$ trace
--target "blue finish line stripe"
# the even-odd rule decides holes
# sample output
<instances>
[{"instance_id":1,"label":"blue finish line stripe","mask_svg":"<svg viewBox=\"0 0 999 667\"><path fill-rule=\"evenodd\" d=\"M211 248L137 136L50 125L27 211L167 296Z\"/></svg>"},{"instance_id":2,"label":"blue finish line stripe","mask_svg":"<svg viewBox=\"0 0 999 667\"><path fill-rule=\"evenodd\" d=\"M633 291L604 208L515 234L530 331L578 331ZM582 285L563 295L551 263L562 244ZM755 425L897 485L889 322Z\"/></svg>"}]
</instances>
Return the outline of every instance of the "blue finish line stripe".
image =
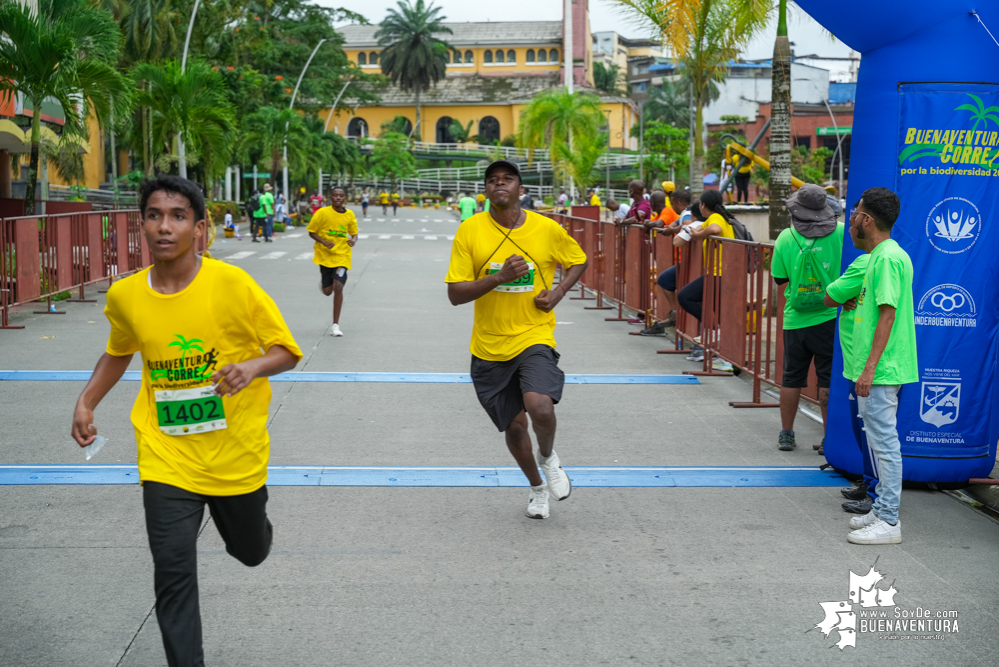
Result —
<instances>
[{"instance_id":1,"label":"blue finish line stripe","mask_svg":"<svg viewBox=\"0 0 999 667\"><path fill-rule=\"evenodd\" d=\"M270 382L320 382L413 383L472 383L469 374L449 373L390 373L368 372L287 372L270 377ZM566 374L565 384L663 385L667 384L686 385L700 385L697 376L685 375L638 375L616 374ZM25 370L0 370L0 381L88 381L92 371L47 371ZM141 371L125 371L122 381L141 381Z\"/></svg>"},{"instance_id":2,"label":"blue finish line stripe","mask_svg":"<svg viewBox=\"0 0 999 667\"><path fill-rule=\"evenodd\" d=\"M816 487L849 485L838 473L813 467L580 467L565 467L575 487ZM518 467L279 466L268 467L268 486L334 486L407 487L525 487L528 483ZM0 485L126 485L139 483L138 468L133 465L0 465Z\"/></svg>"}]
</instances>

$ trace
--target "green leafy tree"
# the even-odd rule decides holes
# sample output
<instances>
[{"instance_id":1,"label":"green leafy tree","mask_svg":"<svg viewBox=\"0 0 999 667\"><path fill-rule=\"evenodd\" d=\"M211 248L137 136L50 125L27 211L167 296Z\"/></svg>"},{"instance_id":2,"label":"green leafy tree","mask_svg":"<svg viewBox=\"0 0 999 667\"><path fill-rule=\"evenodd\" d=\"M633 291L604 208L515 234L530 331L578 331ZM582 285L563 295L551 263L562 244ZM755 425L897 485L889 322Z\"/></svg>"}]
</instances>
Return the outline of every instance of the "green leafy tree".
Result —
<instances>
[{"instance_id":1,"label":"green leafy tree","mask_svg":"<svg viewBox=\"0 0 999 667\"><path fill-rule=\"evenodd\" d=\"M457 143L467 143L472 137L471 131L474 123L474 120L468 122L464 127L459 120L454 119L451 123L449 130L452 140Z\"/></svg>"},{"instance_id":2,"label":"green leafy tree","mask_svg":"<svg viewBox=\"0 0 999 667\"><path fill-rule=\"evenodd\" d=\"M609 95L620 96L626 96L620 69L616 64L605 65L600 62L593 62L593 69L594 87L599 91Z\"/></svg>"},{"instance_id":3,"label":"green leafy tree","mask_svg":"<svg viewBox=\"0 0 999 667\"><path fill-rule=\"evenodd\" d=\"M137 82L146 82L137 97L139 103L151 110L153 148L159 151L158 165L164 170L170 169L175 161L174 146L178 135L182 137L188 152L187 161L193 167L199 164L206 184L221 175L230 159L236 138L236 128L233 109L226 97L224 83L220 75L201 59L190 60L182 74L179 60L170 60L161 64L142 63L133 68L132 77Z\"/></svg>"},{"instance_id":4,"label":"green leafy tree","mask_svg":"<svg viewBox=\"0 0 999 667\"><path fill-rule=\"evenodd\" d=\"M571 94L561 89L553 89L535 96L521 114L518 145L532 152L539 148L548 148L551 153L556 171L564 175L571 175L580 169L568 163L576 146L590 146L588 141L599 134L606 121L600 109L599 98L591 94L581 93Z\"/></svg>"},{"instance_id":5,"label":"green leafy tree","mask_svg":"<svg viewBox=\"0 0 999 667\"><path fill-rule=\"evenodd\" d=\"M734 136L741 144L746 145L746 138L740 126L744 125L750 121L747 117L728 115L721 117L722 129L708 133L709 144L706 154L706 161L709 169L718 169L724 157L725 148L732 139L723 136L727 134Z\"/></svg>"},{"instance_id":6,"label":"green leafy tree","mask_svg":"<svg viewBox=\"0 0 999 667\"><path fill-rule=\"evenodd\" d=\"M649 183L654 184L660 181L660 177L679 172L688 167L689 161L689 150L688 131L668 124L656 121L646 122L644 129L644 147L647 152L644 159L644 168L647 173L647 179Z\"/></svg>"},{"instance_id":7,"label":"green leafy tree","mask_svg":"<svg viewBox=\"0 0 999 667\"><path fill-rule=\"evenodd\" d=\"M301 115L294 110L264 106L243 120L243 139L240 149L241 156L251 157L251 152L254 148L263 159L270 158L270 181L273 186L282 167L282 152L287 145L289 163L300 164L308 158L310 146L313 142L314 133L308 131Z\"/></svg>"},{"instance_id":8,"label":"green leafy tree","mask_svg":"<svg viewBox=\"0 0 999 667\"><path fill-rule=\"evenodd\" d=\"M416 160L410 149L409 139L404 135L396 133L388 133L380 139L372 143L373 145L368 172L376 177L389 179L394 190L399 180L414 175L416 167Z\"/></svg>"},{"instance_id":9,"label":"green leafy tree","mask_svg":"<svg viewBox=\"0 0 999 667\"><path fill-rule=\"evenodd\" d=\"M792 175L808 183L823 185L827 181L826 164L833 156L833 151L825 147L821 147L811 150L803 146L797 146L791 150L791 171Z\"/></svg>"},{"instance_id":10,"label":"green leafy tree","mask_svg":"<svg viewBox=\"0 0 999 667\"><path fill-rule=\"evenodd\" d=\"M412 131L412 124L406 116L398 115L391 120L384 122L381 126L381 134L392 133L404 134L408 136Z\"/></svg>"},{"instance_id":11,"label":"green leafy tree","mask_svg":"<svg viewBox=\"0 0 999 667\"><path fill-rule=\"evenodd\" d=\"M445 77L447 64L446 57L452 46L435 35L450 34L452 30L443 24L445 17L440 14L440 8L420 0L413 4L406 0L399 0L397 9L390 9L375 35L383 49L380 58L381 71L394 84L415 94L416 120L414 136L418 141L422 137L420 95Z\"/></svg>"},{"instance_id":12,"label":"green leafy tree","mask_svg":"<svg viewBox=\"0 0 999 667\"><path fill-rule=\"evenodd\" d=\"M696 197L703 191L703 182L701 176L704 172L703 108L711 100L711 84L724 81L728 62L736 58L739 52L755 34L765 27L771 8L769 0L673 0L667 3L660 0L614 0L621 5L639 22L655 30L661 36L666 47L682 65L689 80L695 106L694 139L691 191Z\"/></svg>"},{"instance_id":13,"label":"green leafy tree","mask_svg":"<svg viewBox=\"0 0 999 667\"><path fill-rule=\"evenodd\" d=\"M574 181L580 189L585 190L593 184L598 176L595 172L595 166L601 155L606 154L608 135L607 131L580 137L570 149L568 144L561 143L556 146L553 153L556 177L563 181Z\"/></svg>"},{"instance_id":14,"label":"green leafy tree","mask_svg":"<svg viewBox=\"0 0 999 667\"><path fill-rule=\"evenodd\" d=\"M111 14L104 10L94 8L85 0L39 0L35 14L26 3L0 2L0 26L7 37L0 40L0 99L7 101L20 92L31 102L33 109L30 137L31 145L25 199L25 214L34 214L40 149L41 107L47 97L54 98L62 105L65 117L64 134L86 137L86 124L80 120L93 114L102 127L108 124L113 104L125 104L130 97L127 83L114 67L120 51L120 34Z\"/></svg>"},{"instance_id":15,"label":"green leafy tree","mask_svg":"<svg viewBox=\"0 0 999 667\"><path fill-rule=\"evenodd\" d=\"M656 86L652 88L648 100L642 105L645 122L658 121L672 125L678 128L688 129L690 124L690 100L688 92L689 86L685 85L683 81L672 81L664 80L662 86Z\"/></svg>"}]
</instances>

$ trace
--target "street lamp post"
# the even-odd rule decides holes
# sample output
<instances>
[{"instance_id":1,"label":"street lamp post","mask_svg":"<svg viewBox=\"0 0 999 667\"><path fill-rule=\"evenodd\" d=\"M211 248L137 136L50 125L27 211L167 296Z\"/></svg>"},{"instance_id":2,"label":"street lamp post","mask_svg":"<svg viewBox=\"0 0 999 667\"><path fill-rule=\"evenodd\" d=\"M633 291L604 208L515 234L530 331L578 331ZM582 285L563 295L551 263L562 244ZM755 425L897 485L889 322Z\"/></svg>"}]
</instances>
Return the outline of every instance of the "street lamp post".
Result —
<instances>
[{"instance_id":1,"label":"street lamp post","mask_svg":"<svg viewBox=\"0 0 999 667\"><path fill-rule=\"evenodd\" d=\"M191 36L197 12L200 5L200 0L195 0L186 36L184 48L182 55L181 71L181 75L184 74ZM178 136L178 165L180 178L187 179L186 154L183 136L183 131Z\"/></svg>"},{"instance_id":2,"label":"street lamp post","mask_svg":"<svg viewBox=\"0 0 999 667\"><path fill-rule=\"evenodd\" d=\"M319 49L328 38L323 38L317 44L307 61L303 69L297 82L289 104L289 110L292 109L301 83L308 68ZM286 201L289 201L288 186L287 149L287 131L290 123L286 123L283 151L283 160L284 164L282 174L282 181L283 191Z\"/></svg>"}]
</instances>

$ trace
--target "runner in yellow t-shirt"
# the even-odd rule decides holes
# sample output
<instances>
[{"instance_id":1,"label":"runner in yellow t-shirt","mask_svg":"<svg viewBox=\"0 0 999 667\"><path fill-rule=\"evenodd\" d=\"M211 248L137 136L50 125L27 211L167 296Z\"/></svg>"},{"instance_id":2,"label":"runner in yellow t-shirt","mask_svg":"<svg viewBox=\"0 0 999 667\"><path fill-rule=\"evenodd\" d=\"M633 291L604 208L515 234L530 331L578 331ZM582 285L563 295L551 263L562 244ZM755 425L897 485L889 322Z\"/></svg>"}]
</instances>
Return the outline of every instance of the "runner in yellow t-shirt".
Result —
<instances>
[{"instance_id":1,"label":"runner in yellow t-shirt","mask_svg":"<svg viewBox=\"0 0 999 667\"><path fill-rule=\"evenodd\" d=\"M357 241L358 227L354 212L345 208L346 194L344 188L336 187L331 192L331 206L320 209L312 219L307 229L310 237L316 241L314 248L314 263L320 266L321 274L321 289L324 295L334 294L333 313L333 322L330 334L335 337L344 336L338 324L343 301L343 288L347 280L347 272L351 268L352 250Z\"/></svg>"},{"instance_id":2,"label":"runner in yellow t-shirt","mask_svg":"<svg viewBox=\"0 0 999 667\"><path fill-rule=\"evenodd\" d=\"M379 196L379 201L383 208L383 215L387 215L388 206L390 202L389 201L389 194L383 190Z\"/></svg>"},{"instance_id":3,"label":"runner in yellow t-shirt","mask_svg":"<svg viewBox=\"0 0 999 667\"><path fill-rule=\"evenodd\" d=\"M303 356L272 299L240 268L196 255L194 243L206 233L205 203L198 185L175 176L161 176L140 187L141 228L153 259L153 266L115 283L108 291L105 312L112 326L106 349L76 404L71 434L82 448L95 443L94 409L124 374L136 351L142 355L142 384L130 416L138 445L138 463L149 544L153 555L157 616L168 658L172 664L203 664L197 585L197 540L206 504L229 553L249 567L260 564L269 554L273 529L266 515L269 438L266 428L271 392L267 377L292 369Z\"/></svg>"},{"instance_id":4,"label":"runner in yellow t-shirt","mask_svg":"<svg viewBox=\"0 0 999 667\"><path fill-rule=\"evenodd\" d=\"M393 210L393 216L397 216L397 210L400 204L400 196L398 192L393 192L391 195L391 203Z\"/></svg>"},{"instance_id":5,"label":"runner in yellow t-shirt","mask_svg":"<svg viewBox=\"0 0 999 667\"><path fill-rule=\"evenodd\" d=\"M500 431L505 433L507 446L532 485L527 512L528 517L541 519L549 517L549 495L560 501L569 496L572 487L553 448L556 425L554 406L560 400L565 376L559 368L553 333L556 323L553 310L584 272L588 260L576 241L554 221L519 206L520 171L516 164L500 159L486 168L485 187L492 208L462 222L455 236L448 274L448 296L453 305L476 302L471 347L471 376L481 404ZM535 460L528 428L528 413L538 439L539 455ZM552 287L556 263L566 268L560 285ZM538 472L539 463L547 479L547 489Z\"/></svg>"}]
</instances>

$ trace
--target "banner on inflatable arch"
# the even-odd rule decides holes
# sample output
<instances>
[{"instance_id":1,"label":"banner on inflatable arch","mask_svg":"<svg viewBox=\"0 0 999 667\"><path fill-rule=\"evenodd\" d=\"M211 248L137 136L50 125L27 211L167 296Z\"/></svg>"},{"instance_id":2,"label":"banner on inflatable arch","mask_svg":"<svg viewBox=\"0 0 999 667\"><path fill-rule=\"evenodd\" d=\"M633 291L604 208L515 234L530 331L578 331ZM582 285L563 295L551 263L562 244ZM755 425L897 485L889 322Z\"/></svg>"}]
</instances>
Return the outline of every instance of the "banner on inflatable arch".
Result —
<instances>
[{"instance_id":1,"label":"banner on inflatable arch","mask_svg":"<svg viewBox=\"0 0 999 667\"><path fill-rule=\"evenodd\" d=\"M961 482L973 477L986 477L994 467L998 435L996 374L997 320L999 233L994 229L999 200L999 84L918 83L898 85L899 117L895 189L903 206L891 234L910 256L914 267L913 294L920 380L901 389L898 417L904 480L931 482ZM851 444L826 453L832 465L859 474L860 461L855 444L859 431L843 411L845 402L831 410L830 439ZM846 397L850 389L840 377L832 395ZM856 412L852 395L848 410ZM850 247L843 256L857 254Z\"/></svg>"}]
</instances>

